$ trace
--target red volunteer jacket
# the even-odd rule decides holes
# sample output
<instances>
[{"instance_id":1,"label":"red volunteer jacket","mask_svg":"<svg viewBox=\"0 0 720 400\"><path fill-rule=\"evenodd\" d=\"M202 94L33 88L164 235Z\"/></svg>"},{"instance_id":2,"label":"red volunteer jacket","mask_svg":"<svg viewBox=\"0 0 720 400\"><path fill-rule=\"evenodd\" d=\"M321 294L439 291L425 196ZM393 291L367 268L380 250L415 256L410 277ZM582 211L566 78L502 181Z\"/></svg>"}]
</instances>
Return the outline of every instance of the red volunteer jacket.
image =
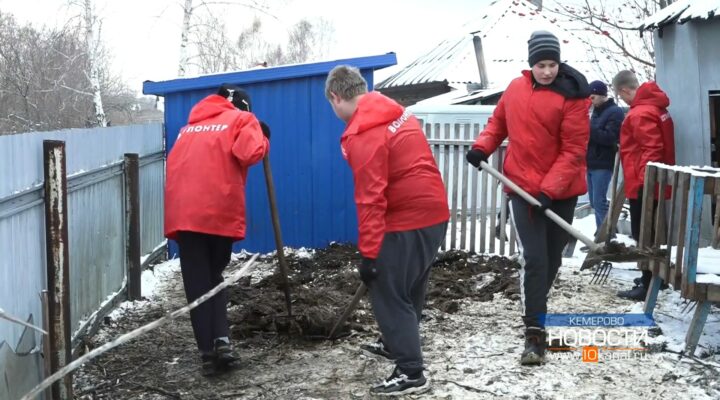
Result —
<instances>
[{"instance_id":1,"label":"red volunteer jacket","mask_svg":"<svg viewBox=\"0 0 720 400\"><path fill-rule=\"evenodd\" d=\"M248 168L262 159L268 153L269 145L261 130L258 120L253 114L236 109L229 101L219 95L209 95L192 108L187 125L181 129L177 140L168 156L165 192L165 236L176 241L178 231L189 231L230 237L236 240L244 239L246 227L245 212L245 185Z\"/></svg>"},{"instance_id":2,"label":"red volunteer jacket","mask_svg":"<svg viewBox=\"0 0 720 400\"><path fill-rule=\"evenodd\" d=\"M375 259L378 255L385 232L407 231L431 226L449 220L449 210L445 189L438 169L418 120L395 101L377 92L371 92L361 97L341 139L341 149L353 172L359 229L359 250L364 257Z\"/></svg>"},{"instance_id":3,"label":"red volunteer jacket","mask_svg":"<svg viewBox=\"0 0 720 400\"><path fill-rule=\"evenodd\" d=\"M589 125L588 104L586 99L567 99L560 94L543 87L534 88L530 71L523 71L523 76L513 80L503 94L490 119L472 147L488 155L492 154L505 139L510 138L503 168L504 175L533 196L538 196L541 192L553 199L566 199L583 194L587 191L586 176L586 153L590 127ZM512 191L506 187L505 192Z\"/></svg>"},{"instance_id":4,"label":"red volunteer jacket","mask_svg":"<svg viewBox=\"0 0 720 400\"><path fill-rule=\"evenodd\" d=\"M658 86L655 82L646 82L639 87L630 109L622 125L620 136L620 154L624 175L626 196L630 199L638 199L638 189L643 185L647 163L653 161L671 165L675 165L674 124L666 108L670 105L669 98ZM667 191L665 196L670 197L671 193Z\"/></svg>"}]
</instances>

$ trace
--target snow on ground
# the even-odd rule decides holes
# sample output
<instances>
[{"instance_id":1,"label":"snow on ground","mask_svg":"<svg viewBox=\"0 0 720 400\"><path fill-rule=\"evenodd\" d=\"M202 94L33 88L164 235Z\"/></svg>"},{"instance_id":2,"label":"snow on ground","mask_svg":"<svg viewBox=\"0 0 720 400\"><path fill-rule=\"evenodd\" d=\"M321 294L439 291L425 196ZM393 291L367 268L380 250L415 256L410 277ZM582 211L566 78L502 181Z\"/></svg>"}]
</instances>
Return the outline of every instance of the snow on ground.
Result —
<instances>
[{"instance_id":1,"label":"snow on ground","mask_svg":"<svg viewBox=\"0 0 720 400\"><path fill-rule=\"evenodd\" d=\"M712 308L696 353L701 359L680 358L677 353L683 350L685 337L693 312L681 313L684 304L677 291L667 290L660 292L654 317L662 333L647 340L647 352L610 352L596 363L582 361L580 352L549 353L547 363L541 367L522 367L518 361L523 345L520 303L497 294L491 302L461 300L458 313L448 314L434 308L427 308L428 320L422 323L423 346L427 373L434 387L428 394L408 397L422 399L488 399L492 398L555 399L649 399L661 398L706 399L720 398L720 316L718 309ZM370 384L388 375L392 367L388 362L363 355L357 350L360 344L374 340L376 333L359 332L348 338L331 342L294 343L281 341L269 347L237 342L243 366L221 381L210 381L199 376L189 322L186 317L148 335L165 345L154 354L148 354L141 368L168 381L192 380L192 393L178 390L176 398L293 399L367 399ZM641 313L643 304L617 298L616 291L632 287L632 279L639 276L635 263L616 263L605 285L589 285L593 271L579 269L585 256L579 249L582 245L579 241L573 256L565 260L549 298L549 313ZM139 313L163 311L158 316L184 305L178 260L172 260L143 273L145 302L124 303L110 316L116 326L123 326L124 318L131 322ZM254 270L252 281L256 282L274 272L277 266L262 263ZM593 215L575 221L574 225L588 234L595 232ZM91 385L94 379L90 371L80 371L77 378L82 385ZM302 257L312 257L313 249L286 249L286 253ZM102 329L96 339L108 340L118 334L107 328ZM701 251L701 259L711 263L715 253ZM632 241L627 236L619 235L619 240L629 245ZM236 254L232 260L246 259L248 254ZM360 312L367 312L367 302L363 299ZM162 398L148 391L146 399Z\"/></svg>"},{"instance_id":2,"label":"snow on ground","mask_svg":"<svg viewBox=\"0 0 720 400\"><path fill-rule=\"evenodd\" d=\"M154 298L160 290L163 284L168 278L177 274L180 270L180 266L179 259L176 258L154 266L155 267L147 269L142 273L141 280L141 295L145 298Z\"/></svg>"}]
</instances>

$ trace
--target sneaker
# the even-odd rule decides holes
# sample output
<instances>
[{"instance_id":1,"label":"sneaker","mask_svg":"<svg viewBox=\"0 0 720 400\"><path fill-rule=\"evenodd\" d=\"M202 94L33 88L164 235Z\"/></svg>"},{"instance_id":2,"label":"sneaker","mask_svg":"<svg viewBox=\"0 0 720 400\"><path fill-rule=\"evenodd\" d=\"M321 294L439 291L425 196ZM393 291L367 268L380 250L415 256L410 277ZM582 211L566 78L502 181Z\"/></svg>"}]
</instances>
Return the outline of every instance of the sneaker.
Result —
<instances>
[{"instance_id":1,"label":"sneaker","mask_svg":"<svg viewBox=\"0 0 720 400\"><path fill-rule=\"evenodd\" d=\"M202 364L201 365L201 374L207 377L216 375L218 372L216 365L216 355L212 353L205 353L201 355Z\"/></svg>"},{"instance_id":2,"label":"sneaker","mask_svg":"<svg viewBox=\"0 0 720 400\"><path fill-rule=\"evenodd\" d=\"M521 356L521 365L540 365L545 361L546 339L546 333L544 329L535 327L528 327L525 332L525 348Z\"/></svg>"},{"instance_id":3,"label":"sneaker","mask_svg":"<svg viewBox=\"0 0 720 400\"><path fill-rule=\"evenodd\" d=\"M629 290L617 292L617 296L621 298L629 299L630 300L641 301L645 300L647 293L647 288L641 284L636 286Z\"/></svg>"},{"instance_id":4,"label":"sneaker","mask_svg":"<svg viewBox=\"0 0 720 400\"><path fill-rule=\"evenodd\" d=\"M639 277L634 279L633 282L635 286L641 286L642 284L642 278ZM662 281L660 288L660 290L665 290L669 288L669 285L664 281Z\"/></svg>"},{"instance_id":5,"label":"sneaker","mask_svg":"<svg viewBox=\"0 0 720 400\"><path fill-rule=\"evenodd\" d=\"M378 384L374 385L370 390L370 394L381 396L400 396L413 393L417 394L427 392L430 388L429 382L421 371L411 376L406 375L396 366L391 376Z\"/></svg>"},{"instance_id":6,"label":"sneaker","mask_svg":"<svg viewBox=\"0 0 720 400\"><path fill-rule=\"evenodd\" d=\"M234 362L239 360L239 357L234 352L230 343L224 340L220 339L215 339L214 344L214 350L216 357L215 362L218 367L223 368L228 366Z\"/></svg>"},{"instance_id":7,"label":"sneaker","mask_svg":"<svg viewBox=\"0 0 720 400\"><path fill-rule=\"evenodd\" d=\"M361 345L360 347L362 351L366 354L370 356L379 356L391 361L395 360L392 355L390 351L384 344L382 338L378 338L376 342L368 344Z\"/></svg>"}]
</instances>

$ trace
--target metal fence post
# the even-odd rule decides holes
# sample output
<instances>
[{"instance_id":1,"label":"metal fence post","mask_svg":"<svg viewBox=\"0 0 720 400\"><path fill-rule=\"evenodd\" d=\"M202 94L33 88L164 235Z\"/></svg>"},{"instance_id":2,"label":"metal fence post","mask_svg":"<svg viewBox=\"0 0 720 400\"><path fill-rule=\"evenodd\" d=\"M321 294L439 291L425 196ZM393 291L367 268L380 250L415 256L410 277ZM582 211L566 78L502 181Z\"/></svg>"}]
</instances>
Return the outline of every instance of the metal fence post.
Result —
<instances>
[{"instance_id":1,"label":"metal fence post","mask_svg":"<svg viewBox=\"0 0 720 400\"><path fill-rule=\"evenodd\" d=\"M128 281L128 297L130 301L139 300L141 296L141 249L140 226L140 204L139 181L139 159L138 154L129 153L124 155L125 214L126 250L126 261Z\"/></svg>"},{"instance_id":2,"label":"metal fence post","mask_svg":"<svg viewBox=\"0 0 720 400\"><path fill-rule=\"evenodd\" d=\"M65 143L61 141L55 141L45 140L43 144L44 172L44 197L47 264L47 280L49 300L48 306L49 316L50 363L53 373L71 362L71 343L70 320L68 225L67 184L65 150ZM72 375L69 374L52 386L53 399L68 400L73 399L72 388Z\"/></svg>"},{"instance_id":3,"label":"metal fence post","mask_svg":"<svg viewBox=\"0 0 720 400\"><path fill-rule=\"evenodd\" d=\"M43 365L43 377L44 379L52 375L52 366L50 360L51 348L50 339L46 336L42 336L42 343ZM49 298L47 290L42 290L40 294L40 298L42 306L42 328L49 332L51 328L49 310ZM44 391L45 399L52 399L52 388L49 388Z\"/></svg>"}]
</instances>

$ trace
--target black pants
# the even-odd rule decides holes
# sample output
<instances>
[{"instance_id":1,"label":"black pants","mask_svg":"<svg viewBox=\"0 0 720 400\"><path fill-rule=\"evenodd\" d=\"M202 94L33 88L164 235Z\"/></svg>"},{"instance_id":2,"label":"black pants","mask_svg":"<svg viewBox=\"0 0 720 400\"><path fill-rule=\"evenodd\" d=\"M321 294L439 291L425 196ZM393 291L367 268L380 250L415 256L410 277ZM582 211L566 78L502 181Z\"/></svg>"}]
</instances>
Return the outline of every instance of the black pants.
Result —
<instances>
[{"instance_id":1,"label":"black pants","mask_svg":"<svg viewBox=\"0 0 720 400\"><path fill-rule=\"evenodd\" d=\"M569 239L569 234L563 229L520 197L512 194L511 199L512 219L518 235L518 240L522 256L521 260L520 283L523 320L526 327L543 327L540 315L547 313L547 298L562 261L562 252ZM553 201L550 209L567 222L572 224L577 197Z\"/></svg>"},{"instance_id":2,"label":"black pants","mask_svg":"<svg viewBox=\"0 0 720 400\"><path fill-rule=\"evenodd\" d=\"M639 237L641 226L640 228L642 212L642 200L638 199L629 199L631 226L631 234L636 243L639 243ZM652 272L647 270L642 271L641 281L644 287L648 288L652 277ZM655 219L653 218L651 222L652 226L651 231L651 237L654 238L655 230ZM656 200L653 205L653 216L658 205L658 204Z\"/></svg>"},{"instance_id":3,"label":"black pants","mask_svg":"<svg viewBox=\"0 0 720 400\"><path fill-rule=\"evenodd\" d=\"M431 266L436 256L440 245L446 234L447 222L416 230L386 233L383 240L381 250L376 260L379 276L368 286L372 307L385 344L396 360L397 365L404 374L412 375L423 370L423 361L420 343L419 324L422 314Z\"/></svg>"},{"instance_id":4,"label":"black pants","mask_svg":"<svg viewBox=\"0 0 720 400\"><path fill-rule=\"evenodd\" d=\"M223 281L222 273L230 260L233 240L231 238L195 232L180 232L178 240L181 269L186 296L189 303L195 300L212 289ZM200 351L207 354L213 350L214 339L229 336L229 329L227 317L227 295L225 289L191 311L191 321L195 338Z\"/></svg>"}]
</instances>

